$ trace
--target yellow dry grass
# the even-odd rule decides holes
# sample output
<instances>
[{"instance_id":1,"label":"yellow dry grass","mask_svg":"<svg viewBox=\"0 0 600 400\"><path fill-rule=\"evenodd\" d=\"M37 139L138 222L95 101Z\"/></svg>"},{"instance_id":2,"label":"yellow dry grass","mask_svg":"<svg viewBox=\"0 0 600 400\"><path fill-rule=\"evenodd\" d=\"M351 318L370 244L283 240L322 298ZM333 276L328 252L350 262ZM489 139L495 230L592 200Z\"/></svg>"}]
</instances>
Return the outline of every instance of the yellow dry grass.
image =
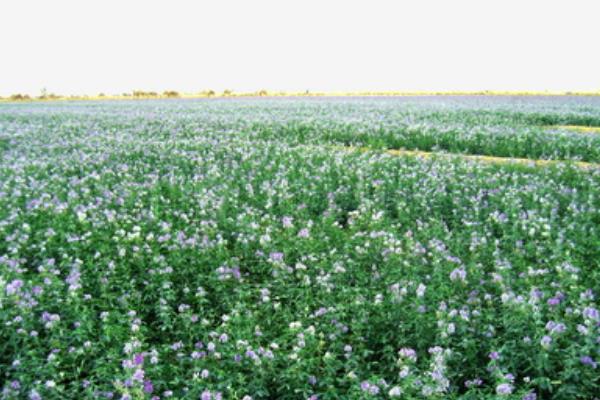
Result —
<instances>
[{"instance_id":1,"label":"yellow dry grass","mask_svg":"<svg viewBox=\"0 0 600 400\"><path fill-rule=\"evenodd\" d=\"M581 126L579 125L559 125L555 126L550 126L546 128L549 129L555 129L568 130L577 132L582 133L600 133L600 127Z\"/></svg>"},{"instance_id":2,"label":"yellow dry grass","mask_svg":"<svg viewBox=\"0 0 600 400\"><path fill-rule=\"evenodd\" d=\"M578 161L550 160L536 159L503 157L449 153L431 152L416 150L396 150L388 149L383 151L384 153L397 156L404 156L420 158L431 158L435 157L440 158L454 159L458 158L493 164L514 164L537 167L544 167L562 164L571 164L583 169L600 169L600 164ZM362 152L377 151L373 149L364 147L339 146L338 149L349 151L358 151Z\"/></svg>"}]
</instances>

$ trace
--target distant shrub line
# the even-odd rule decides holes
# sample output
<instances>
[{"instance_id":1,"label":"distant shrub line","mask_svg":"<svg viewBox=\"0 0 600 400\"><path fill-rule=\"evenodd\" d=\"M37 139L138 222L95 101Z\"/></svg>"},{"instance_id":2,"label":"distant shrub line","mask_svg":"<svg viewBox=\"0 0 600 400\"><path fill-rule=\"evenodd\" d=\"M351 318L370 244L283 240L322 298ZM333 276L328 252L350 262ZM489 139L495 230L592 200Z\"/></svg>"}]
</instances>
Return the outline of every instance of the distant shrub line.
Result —
<instances>
[{"instance_id":1,"label":"distant shrub line","mask_svg":"<svg viewBox=\"0 0 600 400\"><path fill-rule=\"evenodd\" d=\"M393 91L341 92L312 92L307 90L302 92L286 92L282 91L270 92L264 89L253 92L236 92L226 89L219 93L213 90L205 90L195 93L189 93L183 94L174 90L166 90L161 93L154 91L134 90L130 93L125 93L108 95L102 92L96 95L59 95L52 93L46 93L45 89L40 96L34 96L18 93L5 97L0 96L0 100L11 101L80 100L107 99L147 99L180 98L241 97L259 97L270 96L279 97L318 96L434 96L600 96L600 91L592 92L545 92L503 91L444 92L434 91L397 92Z\"/></svg>"}]
</instances>

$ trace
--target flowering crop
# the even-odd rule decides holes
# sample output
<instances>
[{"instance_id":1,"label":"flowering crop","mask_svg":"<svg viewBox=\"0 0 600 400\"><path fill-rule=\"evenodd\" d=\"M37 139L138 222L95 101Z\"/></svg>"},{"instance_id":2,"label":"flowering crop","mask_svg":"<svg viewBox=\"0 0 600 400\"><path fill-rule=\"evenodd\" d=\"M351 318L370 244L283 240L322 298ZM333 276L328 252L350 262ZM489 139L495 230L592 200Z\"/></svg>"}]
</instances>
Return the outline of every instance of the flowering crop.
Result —
<instances>
[{"instance_id":1,"label":"flowering crop","mask_svg":"<svg viewBox=\"0 0 600 400\"><path fill-rule=\"evenodd\" d=\"M597 301L600 289L600 170L580 170L566 162L545 168L480 163L472 160L400 157L378 152L347 152L334 149L340 145L448 151L466 153L600 162L600 135L546 129L548 124L600 125L600 102L594 98L511 99L481 98L217 100L3 104L0 113L0 399L346 399L429 398L592 399L600 393L600 313Z\"/></svg>"}]
</instances>

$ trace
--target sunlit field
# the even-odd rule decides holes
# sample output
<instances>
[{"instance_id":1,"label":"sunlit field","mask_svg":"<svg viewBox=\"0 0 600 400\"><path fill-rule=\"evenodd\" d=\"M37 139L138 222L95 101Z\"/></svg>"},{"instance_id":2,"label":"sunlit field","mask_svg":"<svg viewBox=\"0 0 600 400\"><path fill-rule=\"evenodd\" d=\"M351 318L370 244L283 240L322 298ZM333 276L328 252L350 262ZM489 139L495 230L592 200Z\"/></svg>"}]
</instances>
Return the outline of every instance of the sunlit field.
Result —
<instances>
[{"instance_id":1,"label":"sunlit field","mask_svg":"<svg viewBox=\"0 0 600 400\"><path fill-rule=\"evenodd\" d=\"M363 98L242 98L16 103L0 103L0 399L409 399L596 399L600 391L600 97L436 96Z\"/></svg>"}]
</instances>

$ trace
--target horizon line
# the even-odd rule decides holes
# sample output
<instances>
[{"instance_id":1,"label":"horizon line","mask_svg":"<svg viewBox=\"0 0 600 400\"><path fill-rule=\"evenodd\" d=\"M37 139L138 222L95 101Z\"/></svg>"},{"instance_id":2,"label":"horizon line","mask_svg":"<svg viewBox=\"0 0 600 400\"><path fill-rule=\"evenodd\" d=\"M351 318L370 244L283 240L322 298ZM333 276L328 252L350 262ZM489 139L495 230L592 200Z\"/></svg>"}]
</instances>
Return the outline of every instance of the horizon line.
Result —
<instances>
[{"instance_id":1,"label":"horizon line","mask_svg":"<svg viewBox=\"0 0 600 400\"><path fill-rule=\"evenodd\" d=\"M569 90L558 91L548 90L461 90L437 91L433 90L395 91L384 91L378 90L364 91L269 91L264 89L255 91L244 91L238 92L227 89L219 93L213 90L205 90L197 92L180 92L173 90L168 90L163 92L136 90L119 94L106 94L102 92L90 95L89 94L67 95L51 93L44 93L38 96L34 96L23 93L17 93L6 96L0 96L0 101L49 101L72 100L95 100L168 99L221 98L244 97L366 97L439 96L533 96L600 96L600 90L593 91Z\"/></svg>"}]
</instances>

